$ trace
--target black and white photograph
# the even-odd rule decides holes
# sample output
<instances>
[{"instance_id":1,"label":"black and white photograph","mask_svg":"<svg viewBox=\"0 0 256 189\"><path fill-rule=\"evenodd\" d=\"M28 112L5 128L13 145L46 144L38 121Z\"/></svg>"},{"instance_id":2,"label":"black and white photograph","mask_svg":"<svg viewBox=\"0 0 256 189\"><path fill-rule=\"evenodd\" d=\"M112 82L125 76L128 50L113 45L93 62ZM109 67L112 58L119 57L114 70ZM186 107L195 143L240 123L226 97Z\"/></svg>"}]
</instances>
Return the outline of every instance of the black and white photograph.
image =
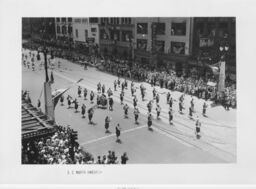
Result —
<instances>
[{"instance_id":1,"label":"black and white photograph","mask_svg":"<svg viewBox=\"0 0 256 189\"><path fill-rule=\"evenodd\" d=\"M21 122L22 136L22 164L155 164L162 163L166 164L177 163L236 163L236 134L237 130L236 117L236 17L230 17L49 17L42 17L38 18L24 17L22 21L22 118Z\"/></svg>"},{"instance_id":2,"label":"black and white photograph","mask_svg":"<svg viewBox=\"0 0 256 189\"><path fill-rule=\"evenodd\" d=\"M256 20L248 13L253 10L254 3L243 4L236 0L233 5L227 0L222 2L194 0L198 3L184 1L178 2L161 0L157 2L141 2L121 0L115 3L104 0L92 2L52 1L29 1L4 0L0 9L0 15L11 15L0 18L1 64L0 73L2 106L1 115L0 145L1 149L0 160L2 168L3 182L10 182L13 174L13 183L36 184L42 183L47 184L131 184L134 178L136 184L226 184L231 183L236 184L255 183L252 171L255 167L254 128L254 76L255 66L252 59L254 46L252 29L248 27ZM136 189L141 187L131 186L116 186L115 188Z\"/></svg>"}]
</instances>

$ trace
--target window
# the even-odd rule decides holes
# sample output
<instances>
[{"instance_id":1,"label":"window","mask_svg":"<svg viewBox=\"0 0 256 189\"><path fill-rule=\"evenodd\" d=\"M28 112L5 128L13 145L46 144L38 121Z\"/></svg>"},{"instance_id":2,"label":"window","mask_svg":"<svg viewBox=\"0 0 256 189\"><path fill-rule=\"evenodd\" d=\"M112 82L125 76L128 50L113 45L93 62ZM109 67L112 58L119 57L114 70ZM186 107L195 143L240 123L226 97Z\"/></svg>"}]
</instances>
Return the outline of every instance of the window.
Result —
<instances>
[{"instance_id":1,"label":"window","mask_svg":"<svg viewBox=\"0 0 256 189\"><path fill-rule=\"evenodd\" d=\"M60 18L56 18L56 22L60 22Z\"/></svg>"},{"instance_id":2,"label":"window","mask_svg":"<svg viewBox=\"0 0 256 189\"><path fill-rule=\"evenodd\" d=\"M91 28L91 32L97 32L97 29L95 28Z\"/></svg>"},{"instance_id":3,"label":"window","mask_svg":"<svg viewBox=\"0 0 256 189\"><path fill-rule=\"evenodd\" d=\"M78 29L76 29L76 38L80 37L79 36Z\"/></svg>"},{"instance_id":4,"label":"window","mask_svg":"<svg viewBox=\"0 0 256 189\"><path fill-rule=\"evenodd\" d=\"M140 34L148 34L148 24L146 23L137 23L137 33Z\"/></svg>"},{"instance_id":5,"label":"window","mask_svg":"<svg viewBox=\"0 0 256 189\"><path fill-rule=\"evenodd\" d=\"M184 23L172 23L171 26L171 35L178 36L185 36L186 34L186 22L182 22Z\"/></svg>"},{"instance_id":6,"label":"window","mask_svg":"<svg viewBox=\"0 0 256 189\"><path fill-rule=\"evenodd\" d=\"M101 29L100 32L100 39L108 39L108 36L105 30L103 29Z\"/></svg>"},{"instance_id":7,"label":"window","mask_svg":"<svg viewBox=\"0 0 256 189\"><path fill-rule=\"evenodd\" d=\"M82 23L88 23L88 20L85 18L83 18L82 21Z\"/></svg>"},{"instance_id":8,"label":"window","mask_svg":"<svg viewBox=\"0 0 256 189\"><path fill-rule=\"evenodd\" d=\"M121 24L125 24L125 18L121 18Z\"/></svg>"},{"instance_id":9,"label":"window","mask_svg":"<svg viewBox=\"0 0 256 189\"><path fill-rule=\"evenodd\" d=\"M113 24L114 22L113 18L110 18L110 23Z\"/></svg>"},{"instance_id":10,"label":"window","mask_svg":"<svg viewBox=\"0 0 256 189\"><path fill-rule=\"evenodd\" d=\"M111 40L119 41L120 39L120 30L110 30L110 34Z\"/></svg>"},{"instance_id":11,"label":"window","mask_svg":"<svg viewBox=\"0 0 256 189\"><path fill-rule=\"evenodd\" d=\"M98 23L98 18L96 17L93 17L89 18L89 23Z\"/></svg>"},{"instance_id":12,"label":"window","mask_svg":"<svg viewBox=\"0 0 256 189\"><path fill-rule=\"evenodd\" d=\"M72 22L72 18L70 17L68 17L68 22Z\"/></svg>"},{"instance_id":13,"label":"window","mask_svg":"<svg viewBox=\"0 0 256 189\"><path fill-rule=\"evenodd\" d=\"M87 40L88 36L88 30L85 30L85 40Z\"/></svg>"},{"instance_id":14,"label":"window","mask_svg":"<svg viewBox=\"0 0 256 189\"><path fill-rule=\"evenodd\" d=\"M137 39L137 49L142 50L147 50L147 40L145 39Z\"/></svg>"},{"instance_id":15,"label":"window","mask_svg":"<svg viewBox=\"0 0 256 189\"><path fill-rule=\"evenodd\" d=\"M105 18L100 18L100 23L103 24L105 23Z\"/></svg>"},{"instance_id":16,"label":"window","mask_svg":"<svg viewBox=\"0 0 256 189\"><path fill-rule=\"evenodd\" d=\"M73 22L77 23L81 23L81 19L79 18L77 18L73 20L75 21Z\"/></svg>"},{"instance_id":17,"label":"window","mask_svg":"<svg viewBox=\"0 0 256 189\"><path fill-rule=\"evenodd\" d=\"M164 35L165 33L165 23L156 23L156 34L159 35Z\"/></svg>"},{"instance_id":18,"label":"window","mask_svg":"<svg viewBox=\"0 0 256 189\"><path fill-rule=\"evenodd\" d=\"M132 37L132 31L122 31L122 41L127 42L129 42Z\"/></svg>"},{"instance_id":19,"label":"window","mask_svg":"<svg viewBox=\"0 0 256 189\"><path fill-rule=\"evenodd\" d=\"M185 43L183 42L171 42L171 53L176 54L185 54Z\"/></svg>"},{"instance_id":20,"label":"window","mask_svg":"<svg viewBox=\"0 0 256 189\"><path fill-rule=\"evenodd\" d=\"M72 34L72 26L68 26L68 33L71 34Z\"/></svg>"},{"instance_id":21,"label":"window","mask_svg":"<svg viewBox=\"0 0 256 189\"><path fill-rule=\"evenodd\" d=\"M131 18L128 18L128 24L131 24Z\"/></svg>"},{"instance_id":22,"label":"window","mask_svg":"<svg viewBox=\"0 0 256 189\"><path fill-rule=\"evenodd\" d=\"M57 32L59 35L60 31L60 26L57 26Z\"/></svg>"},{"instance_id":23,"label":"window","mask_svg":"<svg viewBox=\"0 0 256 189\"><path fill-rule=\"evenodd\" d=\"M66 35L64 34L68 33L66 31L66 26L62 26L62 34Z\"/></svg>"},{"instance_id":24,"label":"window","mask_svg":"<svg viewBox=\"0 0 256 189\"><path fill-rule=\"evenodd\" d=\"M119 24L119 18L116 18L116 24Z\"/></svg>"},{"instance_id":25,"label":"window","mask_svg":"<svg viewBox=\"0 0 256 189\"><path fill-rule=\"evenodd\" d=\"M66 22L66 18L61 18L62 23L63 22Z\"/></svg>"},{"instance_id":26,"label":"window","mask_svg":"<svg viewBox=\"0 0 256 189\"><path fill-rule=\"evenodd\" d=\"M156 41L156 51L159 52L164 52L165 42L166 41Z\"/></svg>"}]
</instances>

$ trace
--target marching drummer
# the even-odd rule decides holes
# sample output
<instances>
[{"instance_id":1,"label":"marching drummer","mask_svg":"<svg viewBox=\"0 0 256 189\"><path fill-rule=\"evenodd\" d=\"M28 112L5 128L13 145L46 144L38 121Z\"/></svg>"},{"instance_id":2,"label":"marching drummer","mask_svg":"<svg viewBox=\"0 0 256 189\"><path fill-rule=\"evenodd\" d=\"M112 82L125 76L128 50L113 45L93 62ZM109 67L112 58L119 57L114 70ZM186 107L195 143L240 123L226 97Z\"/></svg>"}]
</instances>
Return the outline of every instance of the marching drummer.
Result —
<instances>
[{"instance_id":1,"label":"marching drummer","mask_svg":"<svg viewBox=\"0 0 256 189\"><path fill-rule=\"evenodd\" d=\"M90 100L92 104L93 102L94 96L94 92L92 90L90 94Z\"/></svg>"},{"instance_id":2,"label":"marching drummer","mask_svg":"<svg viewBox=\"0 0 256 189\"><path fill-rule=\"evenodd\" d=\"M111 119L109 116L106 116L105 121L105 129L106 129L105 133L110 133L109 129L108 131L109 127L109 126Z\"/></svg>"},{"instance_id":3,"label":"marching drummer","mask_svg":"<svg viewBox=\"0 0 256 189\"><path fill-rule=\"evenodd\" d=\"M128 110L129 108L127 104L125 104L123 108L124 110L124 118L128 118Z\"/></svg>"}]
</instances>

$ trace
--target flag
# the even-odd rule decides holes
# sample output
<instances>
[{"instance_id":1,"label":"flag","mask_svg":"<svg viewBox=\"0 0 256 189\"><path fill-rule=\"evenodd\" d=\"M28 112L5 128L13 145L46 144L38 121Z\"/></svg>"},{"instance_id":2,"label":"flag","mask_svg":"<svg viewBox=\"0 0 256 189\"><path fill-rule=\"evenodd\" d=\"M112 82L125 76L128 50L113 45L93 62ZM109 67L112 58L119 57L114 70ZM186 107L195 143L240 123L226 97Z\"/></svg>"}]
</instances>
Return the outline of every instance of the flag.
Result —
<instances>
[{"instance_id":1,"label":"flag","mask_svg":"<svg viewBox=\"0 0 256 189\"><path fill-rule=\"evenodd\" d=\"M54 108L55 108L59 100L64 93L69 90L72 86L69 87L65 89L60 89L53 91L52 95L53 105L54 103ZM73 83L76 84L82 81L84 79L83 78L79 79L77 82Z\"/></svg>"}]
</instances>

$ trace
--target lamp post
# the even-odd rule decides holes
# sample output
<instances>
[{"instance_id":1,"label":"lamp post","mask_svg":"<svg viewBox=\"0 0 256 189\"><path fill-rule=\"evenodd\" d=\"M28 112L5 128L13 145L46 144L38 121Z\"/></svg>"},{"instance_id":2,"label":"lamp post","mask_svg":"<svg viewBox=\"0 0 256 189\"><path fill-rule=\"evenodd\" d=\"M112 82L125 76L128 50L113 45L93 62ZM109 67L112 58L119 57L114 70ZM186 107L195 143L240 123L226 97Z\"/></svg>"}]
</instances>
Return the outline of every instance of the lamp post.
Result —
<instances>
[{"instance_id":1,"label":"lamp post","mask_svg":"<svg viewBox=\"0 0 256 189\"><path fill-rule=\"evenodd\" d=\"M219 66L220 70L219 77L218 90L219 92L223 92L225 89L225 81L226 75L225 77L226 61L226 57L227 53L229 50L229 46L227 45L223 46L221 46L219 47L220 55L220 61Z\"/></svg>"},{"instance_id":2,"label":"lamp post","mask_svg":"<svg viewBox=\"0 0 256 189\"><path fill-rule=\"evenodd\" d=\"M51 86L51 82L49 82L48 69L47 61L47 57L48 49L46 48L45 39L44 41L44 46L43 50L44 58L45 78L44 87L44 91L45 109L45 113L49 120L53 121L53 122L55 121L54 110L52 95ZM46 34L46 24L44 21L43 39Z\"/></svg>"}]
</instances>

